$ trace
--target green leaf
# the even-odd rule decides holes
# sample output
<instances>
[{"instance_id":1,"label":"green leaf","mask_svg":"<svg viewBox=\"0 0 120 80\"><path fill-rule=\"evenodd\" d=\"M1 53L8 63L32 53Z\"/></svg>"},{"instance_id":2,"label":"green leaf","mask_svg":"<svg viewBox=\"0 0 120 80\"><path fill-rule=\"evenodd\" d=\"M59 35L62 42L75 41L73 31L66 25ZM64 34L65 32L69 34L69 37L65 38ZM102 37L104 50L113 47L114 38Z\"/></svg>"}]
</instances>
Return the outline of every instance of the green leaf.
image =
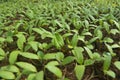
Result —
<instances>
[{"instance_id":1,"label":"green leaf","mask_svg":"<svg viewBox=\"0 0 120 80\"><path fill-rule=\"evenodd\" d=\"M114 61L114 65L120 70L120 61L116 61L115 63Z\"/></svg>"},{"instance_id":2,"label":"green leaf","mask_svg":"<svg viewBox=\"0 0 120 80\"><path fill-rule=\"evenodd\" d=\"M12 51L9 56L9 62L10 64L14 64L16 62L18 55L20 52L20 51L15 50L17 51Z\"/></svg>"},{"instance_id":3,"label":"green leaf","mask_svg":"<svg viewBox=\"0 0 120 80\"><path fill-rule=\"evenodd\" d=\"M78 40L78 35L76 34L72 37L71 44L74 48L75 47L77 46Z\"/></svg>"},{"instance_id":4,"label":"green leaf","mask_svg":"<svg viewBox=\"0 0 120 80\"><path fill-rule=\"evenodd\" d=\"M3 43L5 40L5 38L0 37L0 43Z\"/></svg>"},{"instance_id":5,"label":"green leaf","mask_svg":"<svg viewBox=\"0 0 120 80\"><path fill-rule=\"evenodd\" d=\"M26 11L26 15L31 19L34 18L34 12L30 9L28 8L27 13Z\"/></svg>"},{"instance_id":6,"label":"green leaf","mask_svg":"<svg viewBox=\"0 0 120 80\"><path fill-rule=\"evenodd\" d=\"M56 66L60 64L56 61L52 61L48 63L47 66Z\"/></svg>"},{"instance_id":7,"label":"green leaf","mask_svg":"<svg viewBox=\"0 0 120 80\"><path fill-rule=\"evenodd\" d=\"M76 65L75 69L75 73L78 80L82 80L82 78L84 74L85 70L85 66L83 65Z\"/></svg>"},{"instance_id":8,"label":"green leaf","mask_svg":"<svg viewBox=\"0 0 120 80\"><path fill-rule=\"evenodd\" d=\"M37 72L36 67L29 63L25 62L17 62L16 65L28 71L35 72Z\"/></svg>"},{"instance_id":9,"label":"green leaf","mask_svg":"<svg viewBox=\"0 0 120 80\"><path fill-rule=\"evenodd\" d=\"M116 76L115 72L114 72L111 70L107 71L106 70L106 74L113 78L117 77Z\"/></svg>"},{"instance_id":10,"label":"green leaf","mask_svg":"<svg viewBox=\"0 0 120 80\"><path fill-rule=\"evenodd\" d=\"M44 73L45 72L41 71L37 73L34 80L44 80Z\"/></svg>"},{"instance_id":11,"label":"green leaf","mask_svg":"<svg viewBox=\"0 0 120 80\"><path fill-rule=\"evenodd\" d=\"M63 38L65 38L72 35L72 33L65 33L64 35L63 33Z\"/></svg>"},{"instance_id":12,"label":"green leaf","mask_svg":"<svg viewBox=\"0 0 120 80\"><path fill-rule=\"evenodd\" d=\"M35 80L35 78L36 74L29 74L28 78L26 79L29 80Z\"/></svg>"},{"instance_id":13,"label":"green leaf","mask_svg":"<svg viewBox=\"0 0 120 80\"><path fill-rule=\"evenodd\" d=\"M102 39L103 35L101 30L98 29L95 34L99 39Z\"/></svg>"},{"instance_id":14,"label":"green leaf","mask_svg":"<svg viewBox=\"0 0 120 80\"><path fill-rule=\"evenodd\" d=\"M13 72L21 72L18 70L20 69L13 65L6 65L8 66L4 66L0 68L1 70Z\"/></svg>"},{"instance_id":15,"label":"green leaf","mask_svg":"<svg viewBox=\"0 0 120 80\"><path fill-rule=\"evenodd\" d=\"M94 46L92 44L88 44L87 46L86 44L86 47L92 50L93 48L94 50Z\"/></svg>"},{"instance_id":16,"label":"green leaf","mask_svg":"<svg viewBox=\"0 0 120 80\"><path fill-rule=\"evenodd\" d=\"M120 48L120 46L118 44L114 44L110 47L115 48Z\"/></svg>"},{"instance_id":17,"label":"green leaf","mask_svg":"<svg viewBox=\"0 0 120 80\"><path fill-rule=\"evenodd\" d=\"M38 51L37 54L40 59L43 59L44 55L45 54L41 51Z\"/></svg>"},{"instance_id":18,"label":"green leaf","mask_svg":"<svg viewBox=\"0 0 120 80\"><path fill-rule=\"evenodd\" d=\"M62 77L62 73L60 69L54 66L48 65L44 66L51 72L57 76L57 77L61 78Z\"/></svg>"},{"instance_id":19,"label":"green leaf","mask_svg":"<svg viewBox=\"0 0 120 80\"><path fill-rule=\"evenodd\" d=\"M54 53L48 53L44 55L43 59L55 59L56 58L56 54Z\"/></svg>"},{"instance_id":20,"label":"green leaf","mask_svg":"<svg viewBox=\"0 0 120 80\"><path fill-rule=\"evenodd\" d=\"M18 48L21 50L23 50L23 46L26 41L26 40L25 36L21 33L20 33L16 35L18 37L17 44Z\"/></svg>"},{"instance_id":21,"label":"green leaf","mask_svg":"<svg viewBox=\"0 0 120 80\"><path fill-rule=\"evenodd\" d=\"M109 32L109 24L107 22L103 22L103 25L106 31Z\"/></svg>"},{"instance_id":22,"label":"green leaf","mask_svg":"<svg viewBox=\"0 0 120 80\"><path fill-rule=\"evenodd\" d=\"M64 27L59 21L55 20L54 22L60 27L63 28Z\"/></svg>"},{"instance_id":23,"label":"green leaf","mask_svg":"<svg viewBox=\"0 0 120 80\"><path fill-rule=\"evenodd\" d=\"M73 60L74 62L74 57L72 56L66 56L68 57L64 58L62 64L65 65L66 65L72 62Z\"/></svg>"},{"instance_id":24,"label":"green leaf","mask_svg":"<svg viewBox=\"0 0 120 80\"><path fill-rule=\"evenodd\" d=\"M38 49L38 42L32 41L28 42L28 44L30 44L33 49L33 50L37 51Z\"/></svg>"},{"instance_id":25,"label":"green leaf","mask_svg":"<svg viewBox=\"0 0 120 80\"><path fill-rule=\"evenodd\" d=\"M90 44L96 41L99 37L95 37L91 39L88 41L88 44Z\"/></svg>"},{"instance_id":26,"label":"green leaf","mask_svg":"<svg viewBox=\"0 0 120 80\"><path fill-rule=\"evenodd\" d=\"M111 60L112 58L110 54L109 56L110 53L107 54L109 55L105 55L104 58L103 69L104 71L108 70L111 64Z\"/></svg>"},{"instance_id":27,"label":"green leaf","mask_svg":"<svg viewBox=\"0 0 120 80\"><path fill-rule=\"evenodd\" d=\"M88 20L85 20L85 27L88 28L89 28L89 24Z\"/></svg>"},{"instance_id":28,"label":"green leaf","mask_svg":"<svg viewBox=\"0 0 120 80\"><path fill-rule=\"evenodd\" d=\"M109 43L113 43L114 42L113 39L109 38L110 37L105 37L103 40L104 42Z\"/></svg>"},{"instance_id":29,"label":"green leaf","mask_svg":"<svg viewBox=\"0 0 120 80\"><path fill-rule=\"evenodd\" d=\"M1 47L0 49L0 56L5 56L5 53L3 49Z\"/></svg>"},{"instance_id":30,"label":"green leaf","mask_svg":"<svg viewBox=\"0 0 120 80\"><path fill-rule=\"evenodd\" d=\"M27 58L32 59L39 59L38 55L37 55L33 53L25 52L21 52L20 55Z\"/></svg>"},{"instance_id":31,"label":"green leaf","mask_svg":"<svg viewBox=\"0 0 120 80\"><path fill-rule=\"evenodd\" d=\"M83 32L85 33L80 34L84 36L85 35L93 36L92 35L90 32Z\"/></svg>"},{"instance_id":32,"label":"green leaf","mask_svg":"<svg viewBox=\"0 0 120 80\"><path fill-rule=\"evenodd\" d=\"M53 38L53 34L46 30L42 28L33 28L33 32L34 31L41 35L42 39L47 38L45 37Z\"/></svg>"},{"instance_id":33,"label":"green leaf","mask_svg":"<svg viewBox=\"0 0 120 80\"><path fill-rule=\"evenodd\" d=\"M56 33L54 36L54 38L52 40L53 45L57 46L55 47L59 49L64 45L64 41L62 37L59 33Z\"/></svg>"},{"instance_id":34,"label":"green leaf","mask_svg":"<svg viewBox=\"0 0 120 80\"><path fill-rule=\"evenodd\" d=\"M93 55L93 59L97 59L101 58L100 54L96 52L94 52Z\"/></svg>"},{"instance_id":35,"label":"green leaf","mask_svg":"<svg viewBox=\"0 0 120 80\"><path fill-rule=\"evenodd\" d=\"M33 32L34 31L41 35L42 33L43 35L43 29L41 28L33 28Z\"/></svg>"},{"instance_id":36,"label":"green leaf","mask_svg":"<svg viewBox=\"0 0 120 80\"><path fill-rule=\"evenodd\" d=\"M82 64L84 59L82 52L85 50L81 47L75 47L73 51L72 49L73 54L75 57L76 61L80 64Z\"/></svg>"},{"instance_id":37,"label":"green leaf","mask_svg":"<svg viewBox=\"0 0 120 80\"><path fill-rule=\"evenodd\" d=\"M85 47L84 47L88 54L91 59L93 59L93 53L92 52L89 48Z\"/></svg>"},{"instance_id":38,"label":"green leaf","mask_svg":"<svg viewBox=\"0 0 120 80\"><path fill-rule=\"evenodd\" d=\"M6 57L0 56L0 61L4 59Z\"/></svg>"},{"instance_id":39,"label":"green leaf","mask_svg":"<svg viewBox=\"0 0 120 80\"><path fill-rule=\"evenodd\" d=\"M87 66L94 64L95 61L90 59L88 59L84 61L84 65Z\"/></svg>"},{"instance_id":40,"label":"green leaf","mask_svg":"<svg viewBox=\"0 0 120 80\"><path fill-rule=\"evenodd\" d=\"M120 26L119 23L114 20L113 21L114 23L119 30L120 30Z\"/></svg>"},{"instance_id":41,"label":"green leaf","mask_svg":"<svg viewBox=\"0 0 120 80\"><path fill-rule=\"evenodd\" d=\"M27 40L29 42L34 41L35 40L35 36L29 36Z\"/></svg>"},{"instance_id":42,"label":"green leaf","mask_svg":"<svg viewBox=\"0 0 120 80\"><path fill-rule=\"evenodd\" d=\"M83 42L85 42L84 38L85 40L85 36L78 36L78 40L79 40Z\"/></svg>"},{"instance_id":43,"label":"green leaf","mask_svg":"<svg viewBox=\"0 0 120 80\"><path fill-rule=\"evenodd\" d=\"M117 29L111 29L110 33L111 33L115 35L118 33L120 33Z\"/></svg>"},{"instance_id":44,"label":"green leaf","mask_svg":"<svg viewBox=\"0 0 120 80\"><path fill-rule=\"evenodd\" d=\"M112 56L115 56L116 55L113 51L112 47L109 45L105 43L105 44L107 47Z\"/></svg>"},{"instance_id":45,"label":"green leaf","mask_svg":"<svg viewBox=\"0 0 120 80\"><path fill-rule=\"evenodd\" d=\"M56 58L60 63L64 58L64 54L61 52L57 52L56 57Z\"/></svg>"},{"instance_id":46,"label":"green leaf","mask_svg":"<svg viewBox=\"0 0 120 80\"><path fill-rule=\"evenodd\" d=\"M0 70L0 77L4 79L15 79L15 75L11 72L7 71L4 71Z\"/></svg>"}]
</instances>

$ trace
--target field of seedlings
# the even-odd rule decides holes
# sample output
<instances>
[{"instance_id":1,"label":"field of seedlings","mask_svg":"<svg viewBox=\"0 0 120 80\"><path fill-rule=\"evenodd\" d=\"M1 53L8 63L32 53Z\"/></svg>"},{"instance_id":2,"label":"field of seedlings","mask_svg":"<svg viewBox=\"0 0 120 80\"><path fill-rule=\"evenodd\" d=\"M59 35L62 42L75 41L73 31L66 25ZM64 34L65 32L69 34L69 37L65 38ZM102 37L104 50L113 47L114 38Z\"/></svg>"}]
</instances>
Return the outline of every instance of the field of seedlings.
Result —
<instances>
[{"instance_id":1,"label":"field of seedlings","mask_svg":"<svg viewBox=\"0 0 120 80\"><path fill-rule=\"evenodd\" d=\"M120 80L120 0L0 0L0 80Z\"/></svg>"}]
</instances>

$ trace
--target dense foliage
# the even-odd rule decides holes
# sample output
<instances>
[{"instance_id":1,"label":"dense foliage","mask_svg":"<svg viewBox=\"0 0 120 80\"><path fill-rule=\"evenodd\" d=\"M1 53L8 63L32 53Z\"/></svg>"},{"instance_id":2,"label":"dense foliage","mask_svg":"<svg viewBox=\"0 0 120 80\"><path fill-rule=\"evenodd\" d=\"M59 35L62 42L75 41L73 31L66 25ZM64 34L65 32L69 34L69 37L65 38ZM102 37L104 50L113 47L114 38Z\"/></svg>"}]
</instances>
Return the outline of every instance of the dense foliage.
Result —
<instances>
[{"instance_id":1,"label":"dense foliage","mask_svg":"<svg viewBox=\"0 0 120 80\"><path fill-rule=\"evenodd\" d=\"M59 0L30 0L32 1L26 0L3 0L0 4L0 79L7 80L112 80L116 80L120 78L120 38L120 0L63 0L65 1Z\"/></svg>"}]
</instances>

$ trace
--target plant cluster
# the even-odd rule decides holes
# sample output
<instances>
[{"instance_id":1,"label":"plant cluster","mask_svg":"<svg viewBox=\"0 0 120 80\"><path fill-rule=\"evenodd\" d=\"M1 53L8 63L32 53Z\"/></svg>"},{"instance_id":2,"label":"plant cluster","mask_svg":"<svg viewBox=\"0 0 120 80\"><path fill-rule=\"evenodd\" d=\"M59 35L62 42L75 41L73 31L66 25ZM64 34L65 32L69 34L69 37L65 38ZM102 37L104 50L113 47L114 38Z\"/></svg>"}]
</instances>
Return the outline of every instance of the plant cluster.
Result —
<instances>
[{"instance_id":1,"label":"plant cluster","mask_svg":"<svg viewBox=\"0 0 120 80\"><path fill-rule=\"evenodd\" d=\"M30 0L32 1L24 0L15 0L13 1L9 1L0 3L0 78L6 80L24 80L22 79L31 80L84 80L101 79L105 80L118 79L120 75L119 74L120 66L120 27L120 4L119 0L105 0L107 1L101 0L68 0L64 1L58 0Z\"/></svg>"}]
</instances>

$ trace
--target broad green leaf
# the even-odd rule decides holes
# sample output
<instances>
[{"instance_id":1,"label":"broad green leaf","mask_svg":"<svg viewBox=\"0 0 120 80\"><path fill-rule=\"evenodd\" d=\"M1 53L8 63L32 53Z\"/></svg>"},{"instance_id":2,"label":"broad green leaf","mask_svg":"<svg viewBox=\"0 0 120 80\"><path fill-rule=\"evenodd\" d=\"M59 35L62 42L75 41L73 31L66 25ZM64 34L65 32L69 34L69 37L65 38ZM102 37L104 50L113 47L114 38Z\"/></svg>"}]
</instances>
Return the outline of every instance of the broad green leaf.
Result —
<instances>
[{"instance_id":1,"label":"broad green leaf","mask_svg":"<svg viewBox=\"0 0 120 80\"><path fill-rule=\"evenodd\" d=\"M62 77L62 73L60 69L55 66L48 65L44 66L51 72L57 76L57 77L61 78Z\"/></svg>"},{"instance_id":2,"label":"broad green leaf","mask_svg":"<svg viewBox=\"0 0 120 80\"><path fill-rule=\"evenodd\" d=\"M88 54L91 59L93 59L93 53L92 52L89 48L85 47L84 47Z\"/></svg>"},{"instance_id":3,"label":"broad green leaf","mask_svg":"<svg viewBox=\"0 0 120 80\"><path fill-rule=\"evenodd\" d=\"M95 34L99 39L102 39L103 35L102 31L98 29Z\"/></svg>"},{"instance_id":4,"label":"broad green leaf","mask_svg":"<svg viewBox=\"0 0 120 80\"><path fill-rule=\"evenodd\" d=\"M38 32L36 33L40 34L42 39L47 38L45 37L53 38L53 34L46 30L42 28L33 28L33 31Z\"/></svg>"},{"instance_id":5,"label":"broad green leaf","mask_svg":"<svg viewBox=\"0 0 120 80\"><path fill-rule=\"evenodd\" d=\"M120 46L118 44L114 44L110 47L115 48L120 48Z\"/></svg>"},{"instance_id":6,"label":"broad green leaf","mask_svg":"<svg viewBox=\"0 0 120 80\"><path fill-rule=\"evenodd\" d=\"M93 65L95 61L90 59L88 59L84 61L84 65L86 66Z\"/></svg>"},{"instance_id":7,"label":"broad green leaf","mask_svg":"<svg viewBox=\"0 0 120 80\"><path fill-rule=\"evenodd\" d=\"M6 41L10 43L13 42L13 38L10 36L9 35L6 39Z\"/></svg>"},{"instance_id":8,"label":"broad green leaf","mask_svg":"<svg viewBox=\"0 0 120 80\"><path fill-rule=\"evenodd\" d=\"M82 51L83 53L84 49L81 47L75 47L73 51L72 49L73 54L75 57L76 61L80 64L82 64L84 59Z\"/></svg>"},{"instance_id":9,"label":"broad green leaf","mask_svg":"<svg viewBox=\"0 0 120 80\"><path fill-rule=\"evenodd\" d=\"M103 22L103 25L106 31L109 32L109 24L107 22Z\"/></svg>"},{"instance_id":10,"label":"broad green leaf","mask_svg":"<svg viewBox=\"0 0 120 80\"><path fill-rule=\"evenodd\" d=\"M89 24L88 20L85 20L85 27L88 28L89 28Z\"/></svg>"},{"instance_id":11,"label":"broad green leaf","mask_svg":"<svg viewBox=\"0 0 120 80\"><path fill-rule=\"evenodd\" d=\"M72 35L72 33L65 33L65 35L64 33L62 37L65 38Z\"/></svg>"},{"instance_id":12,"label":"broad green leaf","mask_svg":"<svg viewBox=\"0 0 120 80\"><path fill-rule=\"evenodd\" d=\"M72 37L71 44L74 48L75 47L77 46L78 40L78 35L76 34Z\"/></svg>"},{"instance_id":13,"label":"broad green leaf","mask_svg":"<svg viewBox=\"0 0 120 80\"><path fill-rule=\"evenodd\" d=\"M116 55L113 51L112 47L109 45L105 43L105 44L107 47L112 56L115 56Z\"/></svg>"},{"instance_id":14,"label":"broad green leaf","mask_svg":"<svg viewBox=\"0 0 120 80\"><path fill-rule=\"evenodd\" d=\"M13 72L21 72L18 70L20 69L13 65L6 65L8 66L4 66L0 68L1 70Z\"/></svg>"},{"instance_id":15,"label":"broad green leaf","mask_svg":"<svg viewBox=\"0 0 120 80\"><path fill-rule=\"evenodd\" d=\"M26 41L26 39L25 37L22 33L18 33L16 36L18 37L17 44L18 48L21 50L23 50L23 46Z\"/></svg>"},{"instance_id":16,"label":"broad green leaf","mask_svg":"<svg viewBox=\"0 0 120 80\"><path fill-rule=\"evenodd\" d=\"M15 79L15 75L11 72L7 71L4 71L0 70L0 77L4 79Z\"/></svg>"},{"instance_id":17,"label":"broad green leaf","mask_svg":"<svg viewBox=\"0 0 120 80\"><path fill-rule=\"evenodd\" d=\"M99 59L101 57L99 53L95 52L93 54L93 59Z\"/></svg>"},{"instance_id":18,"label":"broad green leaf","mask_svg":"<svg viewBox=\"0 0 120 80\"><path fill-rule=\"evenodd\" d=\"M95 37L91 39L88 41L88 44L90 44L96 41L99 37Z\"/></svg>"},{"instance_id":19,"label":"broad green leaf","mask_svg":"<svg viewBox=\"0 0 120 80\"><path fill-rule=\"evenodd\" d=\"M117 29L111 29L110 33L111 33L115 35L118 33L120 33Z\"/></svg>"},{"instance_id":20,"label":"broad green leaf","mask_svg":"<svg viewBox=\"0 0 120 80\"><path fill-rule=\"evenodd\" d=\"M113 43L114 42L113 39L109 38L110 37L105 37L103 40L104 42L109 43Z\"/></svg>"},{"instance_id":21,"label":"broad green leaf","mask_svg":"<svg viewBox=\"0 0 120 80\"><path fill-rule=\"evenodd\" d=\"M54 35L54 39L53 37L52 42L58 49L64 45L64 41L62 37L59 33L57 33Z\"/></svg>"},{"instance_id":22,"label":"broad green leaf","mask_svg":"<svg viewBox=\"0 0 120 80\"><path fill-rule=\"evenodd\" d=\"M9 56L9 62L10 64L14 64L16 62L18 55L20 52L20 51L15 50L17 51L12 51Z\"/></svg>"},{"instance_id":23,"label":"broad green leaf","mask_svg":"<svg viewBox=\"0 0 120 80\"><path fill-rule=\"evenodd\" d=\"M24 41L23 43L22 38L21 38L17 40L17 45L20 50L24 49L23 48Z\"/></svg>"},{"instance_id":24,"label":"broad green leaf","mask_svg":"<svg viewBox=\"0 0 120 80\"><path fill-rule=\"evenodd\" d=\"M34 14L33 10L29 9L28 9L26 13L26 14L30 19L34 18Z\"/></svg>"},{"instance_id":25,"label":"broad green leaf","mask_svg":"<svg viewBox=\"0 0 120 80\"><path fill-rule=\"evenodd\" d=\"M113 70L109 70L105 72L107 73L106 74L113 78L117 77L116 76L115 72L111 71Z\"/></svg>"},{"instance_id":26,"label":"broad green leaf","mask_svg":"<svg viewBox=\"0 0 120 80\"><path fill-rule=\"evenodd\" d=\"M43 59L55 59L56 58L56 54L54 53L48 53L44 55Z\"/></svg>"},{"instance_id":27,"label":"broad green leaf","mask_svg":"<svg viewBox=\"0 0 120 80\"><path fill-rule=\"evenodd\" d=\"M104 71L108 70L111 64L111 60L112 58L110 54L109 56L110 53L107 54L109 55L105 55L104 58L103 69Z\"/></svg>"},{"instance_id":28,"label":"broad green leaf","mask_svg":"<svg viewBox=\"0 0 120 80\"><path fill-rule=\"evenodd\" d=\"M48 63L47 66L56 66L60 64L56 61L52 61Z\"/></svg>"},{"instance_id":29,"label":"broad green leaf","mask_svg":"<svg viewBox=\"0 0 120 80\"><path fill-rule=\"evenodd\" d=\"M36 67L33 65L29 63L25 62L17 62L16 65L26 70L33 72L37 72Z\"/></svg>"},{"instance_id":30,"label":"broad green leaf","mask_svg":"<svg viewBox=\"0 0 120 80\"><path fill-rule=\"evenodd\" d=\"M43 31L42 28L33 28L33 32L34 31L41 35L42 33L43 35Z\"/></svg>"},{"instance_id":31,"label":"broad green leaf","mask_svg":"<svg viewBox=\"0 0 120 80\"><path fill-rule=\"evenodd\" d=\"M0 56L0 61L4 59L6 57Z\"/></svg>"},{"instance_id":32,"label":"broad green leaf","mask_svg":"<svg viewBox=\"0 0 120 80\"><path fill-rule=\"evenodd\" d=\"M68 56L64 58L62 64L65 65L66 65L72 62L73 60L74 62L74 57L72 56Z\"/></svg>"},{"instance_id":33,"label":"broad green leaf","mask_svg":"<svg viewBox=\"0 0 120 80\"><path fill-rule=\"evenodd\" d=\"M114 20L113 21L114 23L119 30L120 30L120 26L119 23Z\"/></svg>"},{"instance_id":34,"label":"broad green leaf","mask_svg":"<svg viewBox=\"0 0 120 80\"><path fill-rule=\"evenodd\" d=\"M0 37L0 43L3 43L5 40L5 38Z\"/></svg>"},{"instance_id":35,"label":"broad green leaf","mask_svg":"<svg viewBox=\"0 0 120 80\"><path fill-rule=\"evenodd\" d=\"M35 73L33 74L29 74L29 75L27 79L28 80L35 80L36 74Z\"/></svg>"},{"instance_id":36,"label":"broad green leaf","mask_svg":"<svg viewBox=\"0 0 120 80\"><path fill-rule=\"evenodd\" d=\"M44 55L45 54L41 51L38 51L37 54L40 59L43 59Z\"/></svg>"},{"instance_id":37,"label":"broad green leaf","mask_svg":"<svg viewBox=\"0 0 120 80\"><path fill-rule=\"evenodd\" d=\"M35 40L35 36L29 36L27 40L28 42L33 41Z\"/></svg>"},{"instance_id":38,"label":"broad green leaf","mask_svg":"<svg viewBox=\"0 0 120 80\"><path fill-rule=\"evenodd\" d=\"M1 47L0 49L0 56L5 56L5 53L3 49Z\"/></svg>"},{"instance_id":39,"label":"broad green leaf","mask_svg":"<svg viewBox=\"0 0 120 80\"><path fill-rule=\"evenodd\" d=\"M92 21L95 21L95 17L94 16L90 14L89 16Z\"/></svg>"},{"instance_id":40,"label":"broad green leaf","mask_svg":"<svg viewBox=\"0 0 120 80\"><path fill-rule=\"evenodd\" d=\"M59 27L63 28L64 26L57 20L54 21Z\"/></svg>"},{"instance_id":41,"label":"broad green leaf","mask_svg":"<svg viewBox=\"0 0 120 80\"><path fill-rule=\"evenodd\" d=\"M75 69L75 73L78 80L82 80L82 78L84 74L85 70L85 66L83 65L76 65Z\"/></svg>"},{"instance_id":42,"label":"broad green leaf","mask_svg":"<svg viewBox=\"0 0 120 80\"><path fill-rule=\"evenodd\" d=\"M61 52L57 52L56 57L56 58L60 63L64 58L64 54Z\"/></svg>"},{"instance_id":43,"label":"broad green leaf","mask_svg":"<svg viewBox=\"0 0 120 80\"><path fill-rule=\"evenodd\" d=\"M114 65L120 70L120 61L116 61L115 63L114 61Z\"/></svg>"},{"instance_id":44,"label":"broad green leaf","mask_svg":"<svg viewBox=\"0 0 120 80\"><path fill-rule=\"evenodd\" d=\"M32 41L28 42L28 44L30 44L33 49L33 50L37 51L38 49L38 42Z\"/></svg>"},{"instance_id":45,"label":"broad green leaf","mask_svg":"<svg viewBox=\"0 0 120 80\"><path fill-rule=\"evenodd\" d=\"M85 33L80 34L84 36L85 35L93 36L92 35L90 32L83 32Z\"/></svg>"},{"instance_id":46,"label":"broad green leaf","mask_svg":"<svg viewBox=\"0 0 120 80\"><path fill-rule=\"evenodd\" d=\"M37 55L33 53L26 52L22 52L18 54L22 55L21 56L31 59L39 59L38 55Z\"/></svg>"},{"instance_id":47,"label":"broad green leaf","mask_svg":"<svg viewBox=\"0 0 120 80\"><path fill-rule=\"evenodd\" d=\"M93 48L94 50L94 46L92 44L88 44L87 46L86 44L86 47L92 50Z\"/></svg>"},{"instance_id":48,"label":"broad green leaf","mask_svg":"<svg viewBox=\"0 0 120 80\"><path fill-rule=\"evenodd\" d=\"M44 80L44 73L45 72L41 71L37 73L34 80Z\"/></svg>"},{"instance_id":49,"label":"broad green leaf","mask_svg":"<svg viewBox=\"0 0 120 80\"><path fill-rule=\"evenodd\" d=\"M78 40L79 40L83 42L85 42L84 38L85 40L85 36L78 36Z\"/></svg>"}]
</instances>

